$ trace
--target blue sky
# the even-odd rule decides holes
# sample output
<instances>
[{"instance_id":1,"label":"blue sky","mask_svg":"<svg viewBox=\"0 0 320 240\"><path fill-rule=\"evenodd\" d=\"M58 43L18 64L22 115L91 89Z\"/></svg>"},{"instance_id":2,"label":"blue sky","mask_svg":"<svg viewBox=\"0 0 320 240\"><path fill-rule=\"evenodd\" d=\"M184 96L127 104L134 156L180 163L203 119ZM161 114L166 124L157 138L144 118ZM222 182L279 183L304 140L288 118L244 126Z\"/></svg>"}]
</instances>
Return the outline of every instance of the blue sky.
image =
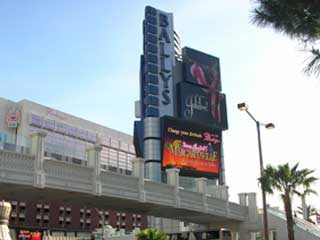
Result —
<instances>
[{"instance_id":1,"label":"blue sky","mask_svg":"<svg viewBox=\"0 0 320 240\"><path fill-rule=\"evenodd\" d=\"M144 6L150 5L168 12L173 12L175 29L180 35L183 46L188 46L220 57L223 92L227 94L228 113L230 129L225 132L224 139L227 183L230 187L231 199L237 201L237 193L247 191L258 191L257 178L259 174L258 153L255 125L250 118L236 108L237 103L246 101L255 117L263 122L273 121L277 128L271 131L262 130L263 155L265 163L277 164L287 162L293 164L299 161L302 167L317 169L316 174L319 178L319 166L318 135L320 131L319 94L320 80L303 75L301 71L307 56L296 42L270 29L260 29L250 23L250 11L253 2L242 0L227 1L209 0L146 1L62 0L32 0L28 1L2 0L0 4L0 83L1 97L16 101L26 99L49 106L127 133L132 134L134 115L134 101L138 99L139 91L139 56L142 52L142 22L144 15ZM319 197L308 197L309 202L320 208ZM280 205L280 197L270 197L269 202L274 205ZM320 190L317 183L316 190Z\"/></svg>"}]
</instances>

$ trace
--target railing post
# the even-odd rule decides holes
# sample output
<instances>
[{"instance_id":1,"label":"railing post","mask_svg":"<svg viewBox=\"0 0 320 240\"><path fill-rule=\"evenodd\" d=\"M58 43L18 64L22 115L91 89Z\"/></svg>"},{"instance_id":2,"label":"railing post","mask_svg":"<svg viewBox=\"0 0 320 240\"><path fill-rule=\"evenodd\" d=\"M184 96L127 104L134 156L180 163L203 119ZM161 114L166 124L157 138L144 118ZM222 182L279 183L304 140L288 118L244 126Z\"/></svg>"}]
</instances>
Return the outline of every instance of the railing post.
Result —
<instances>
[{"instance_id":1,"label":"railing post","mask_svg":"<svg viewBox=\"0 0 320 240\"><path fill-rule=\"evenodd\" d=\"M257 205L256 194L257 193L247 193L248 199L248 210L249 222L258 222L259 218Z\"/></svg>"},{"instance_id":2,"label":"railing post","mask_svg":"<svg viewBox=\"0 0 320 240\"><path fill-rule=\"evenodd\" d=\"M247 199L247 193L240 193L238 194L239 198L239 204L243 206L248 206Z\"/></svg>"},{"instance_id":3,"label":"railing post","mask_svg":"<svg viewBox=\"0 0 320 240\"><path fill-rule=\"evenodd\" d=\"M101 154L102 146L100 145L96 145L92 147L87 149L86 150L87 154L88 166L92 168L93 168L93 184L94 188L93 190L94 194L99 196L102 194L101 175L100 177L101 169L101 165L100 167L101 161Z\"/></svg>"},{"instance_id":4,"label":"railing post","mask_svg":"<svg viewBox=\"0 0 320 240\"><path fill-rule=\"evenodd\" d=\"M202 194L202 198L204 211L206 214L208 211L207 196L207 179L205 178L196 178L195 180L196 186L196 190L197 192Z\"/></svg>"},{"instance_id":5,"label":"railing post","mask_svg":"<svg viewBox=\"0 0 320 240\"><path fill-rule=\"evenodd\" d=\"M139 179L138 183L139 195L139 200L143 202L145 202L145 198L144 183L144 160L141 158L137 158L133 160L132 161L132 170L133 176L138 177Z\"/></svg>"},{"instance_id":6,"label":"railing post","mask_svg":"<svg viewBox=\"0 0 320 240\"><path fill-rule=\"evenodd\" d=\"M207 179L205 178L197 178L195 179L196 187L196 191L200 193L207 194Z\"/></svg>"},{"instance_id":7,"label":"railing post","mask_svg":"<svg viewBox=\"0 0 320 240\"><path fill-rule=\"evenodd\" d=\"M176 168L169 168L171 169L166 169L167 179L167 184L173 186L174 186L174 193L176 205L176 207L180 207L180 203L179 188L179 174L180 170Z\"/></svg>"},{"instance_id":8,"label":"railing post","mask_svg":"<svg viewBox=\"0 0 320 240\"><path fill-rule=\"evenodd\" d=\"M43 188L45 187L45 174L43 165L44 163L44 138L48 135L44 132L36 132L31 134L31 154L34 155L35 159L34 164L34 181L33 185L36 187Z\"/></svg>"}]
</instances>

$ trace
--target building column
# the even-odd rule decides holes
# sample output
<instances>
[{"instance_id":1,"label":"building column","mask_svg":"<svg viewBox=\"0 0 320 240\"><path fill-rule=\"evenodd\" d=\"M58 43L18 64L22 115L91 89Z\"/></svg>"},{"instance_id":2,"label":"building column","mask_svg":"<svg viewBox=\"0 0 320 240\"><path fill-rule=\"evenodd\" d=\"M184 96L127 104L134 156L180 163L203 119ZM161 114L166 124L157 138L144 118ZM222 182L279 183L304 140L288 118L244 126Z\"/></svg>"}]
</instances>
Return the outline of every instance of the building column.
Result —
<instances>
[{"instance_id":1,"label":"building column","mask_svg":"<svg viewBox=\"0 0 320 240\"><path fill-rule=\"evenodd\" d=\"M247 206L248 205L247 202L247 193L240 193L238 194L239 198L239 204L243 206Z\"/></svg>"},{"instance_id":2,"label":"building column","mask_svg":"<svg viewBox=\"0 0 320 240\"><path fill-rule=\"evenodd\" d=\"M144 150L145 172L145 177L150 180L156 182L161 182L161 152L160 143L161 145L160 136L160 119L153 117L148 117L143 119L144 129Z\"/></svg>"},{"instance_id":3,"label":"building column","mask_svg":"<svg viewBox=\"0 0 320 240\"><path fill-rule=\"evenodd\" d=\"M180 170L176 168L169 168L171 169L166 169L167 179L167 184L172 186L179 187L179 174Z\"/></svg>"},{"instance_id":4,"label":"building column","mask_svg":"<svg viewBox=\"0 0 320 240\"><path fill-rule=\"evenodd\" d=\"M195 180L196 186L196 190L197 192L202 194L203 207L204 212L208 212L207 196L207 179L205 178L196 178Z\"/></svg>"},{"instance_id":5,"label":"building column","mask_svg":"<svg viewBox=\"0 0 320 240\"><path fill-rule=\"evenodd\" d=\"M144 160L141 158L137 158L133 160L132 161L132 172L133 176L138 177L139 179L138 183L139 195L139 199L140 201L145 202L145 198L144 183Z\"/></svg>"},{"instance_id":6,"label":"building column","mask_svg":"<svg viewBox=\"0 0 320 240\"><path fill-rule=\"evenodd\" d=\"M167 184L174 187L174 196L176 208L180 206L179 185L179 174L180 170L176 168L169 168L171 169L166 169L167 180ZM168 232L178 232L181 230L179 226L180 226L180 221L172 219L160 218L155 218L154 220L156 224L155 226L159 228L157 229L163 231Z\"/></svg>"},{"instance_id":7,"label":"building column","mask_svg":"<svg viewBox=\"0 0 320 240\"><path fill-rule=\"evenodd\" d=\"M200 193L206 194L207 192L207 178L197 178L195 179L196 187L196 191Z\"/></svg>"},{"instance_id":8,"label":"building column","mask_svg":"<svg viewBox=\"0 0 320 240\"><path fill-rule=\"evenodd\" d=\"M44 138L48 135L44 132L36 132L31 134L31 154L35 157L34 166L34 181L33 185L36 187L43 188L45 187L45 174L43 164L44 166Z\"/></svg>"},{"instance_id":9,"label":"building column","mask_svg":"<svg viewBox=\"0 0 320 240\"><path fill-rule=\"evenodd\" d=\"M101 161L101 154L102 146L100 145L96 145L92 147L87 149L86 150L88 158L87 157L88 162L88 166L92 168L94 172L93 177L93 187L94 185L93 193L96 195L100 196L102 192L101 177L100 178L101 170L101 165L100 167Z\"/></svg>"},{"instance_id":10,"label":"building column","mask_svg":"<svg viewBox=\"0 0 320 240\"><path fill-rule=\"evenodd\" d=\"M144 179L144 160L141 158L136 158L131 161L132 163L132 175L136 177L139 177L139 179Z\"/></svg>"},{"instance_id":11,"label":"building column","mask_svg":"<svg viewBox=\"0 0 320 240\"><path fill-rule=\"evenodd\" d=\"M176 206L179 207L180 205L179 188L179 174L180 170L176 168L169 168L171 169L166 169L167 179L167 184L175 187L175 191L174 191L176 202Z\"/></svg>"},{"instance_id":12,"label":"building column","mask_svg":"<svg viewBox=\"0 0 320 240\"><path fill-rule=\"evenodd\" d=\"M238 240L238 236L237 232L235 232L231 231L231 240Z\"/></svg>"},{"instance_id":13,"label":"building column","mask_svg":"<svg viewBox=\"0 0 320 240\"><path fill-rule=\"evenodd\" d=\"M247 193L248 199L248 208L249 222L255 222L255 223L259 221L258 208L257 209L256 193Z\"/></svg>"}]
</instances>

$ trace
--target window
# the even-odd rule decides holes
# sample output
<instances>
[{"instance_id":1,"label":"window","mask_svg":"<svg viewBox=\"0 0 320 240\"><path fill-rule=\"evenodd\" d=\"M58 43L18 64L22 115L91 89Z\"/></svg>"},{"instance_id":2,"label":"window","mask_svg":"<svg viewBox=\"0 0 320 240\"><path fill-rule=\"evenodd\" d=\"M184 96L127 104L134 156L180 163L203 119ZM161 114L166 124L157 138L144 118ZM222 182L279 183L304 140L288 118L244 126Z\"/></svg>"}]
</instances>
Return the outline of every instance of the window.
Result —
<instances>
[{"instance_id":1,"label":"window","mask_svg":"<svg viewBox=\"0 0 320 240\"><path fill-rule=\"evenodd\" d=\"M81 165L82 161L81 159L73 158L72 159L72 163L78 164Z\"/></svg>"},{"instance_id":2,"label":"window","mask_svg":"<svg viewBox=\"0 0 320 240\"><path fill-rule=\"evenodd\" d=\"M54 153L51 153L51 157L57 160L62 160L62 155Z\"/></svg>"}]
</instances>

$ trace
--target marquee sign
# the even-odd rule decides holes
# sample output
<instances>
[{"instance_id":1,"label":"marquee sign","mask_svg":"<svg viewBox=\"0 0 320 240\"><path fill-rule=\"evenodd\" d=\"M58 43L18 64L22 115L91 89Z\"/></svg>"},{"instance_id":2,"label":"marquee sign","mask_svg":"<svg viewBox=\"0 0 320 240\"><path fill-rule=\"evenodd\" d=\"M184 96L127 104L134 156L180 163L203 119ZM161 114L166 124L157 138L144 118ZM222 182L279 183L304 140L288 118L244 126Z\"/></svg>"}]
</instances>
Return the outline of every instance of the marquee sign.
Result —
<instances>
[{"instance_id":1,"label":"marquee sign","mask_svg":"<svg viewBox=\"0 0 320 240\"><path fill-rule=\"evenodd\" d=\"M162 139L162 168L171 168L175 167L180 169L180 175L213 178L217 177L219 173L220 161L221 131L213 128L204 127L203 125L195 124L194 122L179 120L175 118L163 117L161 121L162 126L161 130L163 134Z\"/></svg>"}]
</instances>

